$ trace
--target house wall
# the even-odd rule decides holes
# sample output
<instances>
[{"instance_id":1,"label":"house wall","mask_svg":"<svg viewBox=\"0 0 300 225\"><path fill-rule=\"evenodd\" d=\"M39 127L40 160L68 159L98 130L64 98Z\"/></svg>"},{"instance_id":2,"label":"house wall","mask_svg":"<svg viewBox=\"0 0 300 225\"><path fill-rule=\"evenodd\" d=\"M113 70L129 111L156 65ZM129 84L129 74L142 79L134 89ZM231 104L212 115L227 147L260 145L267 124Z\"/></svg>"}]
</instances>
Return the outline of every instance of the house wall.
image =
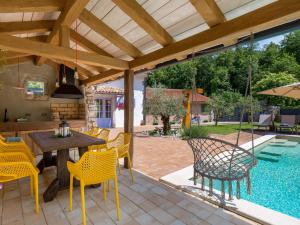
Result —
<instances>
[{"instance_id":1,"label":"house wall","mask_svg":"<svg viewBox=\"0 0 300 225\"><path fill-rule=\"evenodd\" d=\"M14 65L9 65L4 67L0 74L0 81L2 84L0 88L0 120L3 121L4 117L4 111L6 107L8 110L8 116L10 121L13 121L17 118L24 117L25 114L30 115L29 119L32 121L43 121L51 119L50 103L78 103L78 100L66 99L61 99L49 98L46 100L29 100L25 98L24 90L18 90L11 87L18 85L18 67L15 63ZM54 68L49 66L45 64L40 66L36 66L31 62L24 63L20 63L19 69L20 73L21 83L25 82L25 80L47 81L47 91L50 96L55 89L55 84L57 72Z\"/></svg>"},{"instance_id":2,"label":"house wall","mask_svg":"<svg viewBox=\"0 0 300 225\"><path fill-rule=\"evenodd\" d=\"M134 126L140 126L143 120L143 100L144 84L144 80L146 76L146 74L139 74L134 76ZM115 107L113 108L114 112L114 123L115 127L123 127L124 125L124 110L120 110ZM100 86L107 86L119 88L123 88L124 90L124 78L117 80L109 82L99 85Z\"/></svg>"}]
</instances>

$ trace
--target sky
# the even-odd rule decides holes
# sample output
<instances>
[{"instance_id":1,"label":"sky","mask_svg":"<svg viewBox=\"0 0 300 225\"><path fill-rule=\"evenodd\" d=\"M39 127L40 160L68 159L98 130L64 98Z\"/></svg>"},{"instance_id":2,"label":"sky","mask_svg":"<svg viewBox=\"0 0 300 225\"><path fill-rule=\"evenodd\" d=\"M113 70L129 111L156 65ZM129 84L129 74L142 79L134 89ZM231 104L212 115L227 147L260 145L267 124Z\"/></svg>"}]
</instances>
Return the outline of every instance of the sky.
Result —
<instances>
[{"instance_id":1,"label":"sky","mask_svg":"<svg viewBox=\"0 0 300 225\"><path fill-rule=\"evenodd\" d=\"M262 48L265 47L263 46L272 42L276 44L279 44L281 40L282 41L284 37L284 35L277 35L279 36L275 36L271 38L266 39L259 41L258 40L259 48Z\"/></svg>"}]
</instances>

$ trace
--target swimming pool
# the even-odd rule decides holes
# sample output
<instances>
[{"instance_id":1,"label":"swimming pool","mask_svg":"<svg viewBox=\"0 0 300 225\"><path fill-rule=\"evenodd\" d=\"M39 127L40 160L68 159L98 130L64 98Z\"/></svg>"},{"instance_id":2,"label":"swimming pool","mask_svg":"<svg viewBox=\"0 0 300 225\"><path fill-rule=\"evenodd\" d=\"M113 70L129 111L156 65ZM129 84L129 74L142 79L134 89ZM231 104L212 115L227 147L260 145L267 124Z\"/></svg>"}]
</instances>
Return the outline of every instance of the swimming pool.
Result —
<instances>
[{"instance_id":1,"label":"swimming pool","mask_svg":"<svg viewBox=\"0 0 300 225\"><path fill-rule=\"evenodd\" d=\"M246 184L241 183L241 198L260 205L283 213L300 219L300 144L299 142L284 140L282 139L278 144L278 139L274 139L255 149L255 153L258 163L251 171L251 179L252 191L249 196L246 192ZM220 190L220 182L216 181L214 183L214 188ZM235 192L235 183L233 186Z\"/></svg>"}]
</instances>

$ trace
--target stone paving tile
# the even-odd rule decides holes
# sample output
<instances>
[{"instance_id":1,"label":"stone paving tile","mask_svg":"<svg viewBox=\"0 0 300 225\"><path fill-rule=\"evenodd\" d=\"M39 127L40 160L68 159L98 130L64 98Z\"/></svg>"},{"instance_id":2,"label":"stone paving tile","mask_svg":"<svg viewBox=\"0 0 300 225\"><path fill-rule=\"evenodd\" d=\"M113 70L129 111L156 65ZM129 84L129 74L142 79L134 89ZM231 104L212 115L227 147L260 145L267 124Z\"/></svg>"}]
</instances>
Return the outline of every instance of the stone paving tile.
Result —
<instances>
[{"instance_id":1,"label":"stone paving tile","mask_svg":"<svg viewBox=\"0 0 300 225\"><path fill-rule=\"evenodd\" d=\"M104 204L102 188L85 188L86 213L88 225L170 225L180 225L184 224L191 225L207 225L211 224L226 225L239 225L256 224L232 213L215 207L208 203L160 183L135 171L136 182L132 184L128 173L122 170L122 176L119 176L120 199L121 213L121 222L117 221L116 216L115 199L113 185L107 195L107 200ZM78 187L75 188L73 194L73 211L69 211L69 190L60 191L57 196L53 201L45 203L42 198L42 194L55 175L55 168L46 170L43 174L39 176L40 182L40 213L36 214L34 210L35 204L34 199L26 189L29 188L29 179L23 179L18 182L9 182L4 185L4 190L0 190L0 207L2 207L1 220L1 225L80 225L82 220L80 192Z\"/></svg>"},{"instance_id":2,"label":"stone paving tile","mask_svg":"<svg viewBox=\"0 0 300 225\"><path fill-rule=\"evenodd\" d=\"M184 141L178 138L155 137L151 137L145 136L141 131L152 130L155 128L148 125L144 126L134 127L134 156L133 160L134 168L148 175L157 179L168 174L186 167L193 163L193 154L186 141ZM226 135L213 135L213 137L228 141L234 143L236 142L237 133ZM239 143L242 144L247 142L251 140L251 133L247 132L241 132ZM123 128L112 128L110 134L110 138L115 137L119 132L123 132ZM264 135L264 132L256 132L253 138L258 138L259 136Z\"/></svg>"}]
</instances>

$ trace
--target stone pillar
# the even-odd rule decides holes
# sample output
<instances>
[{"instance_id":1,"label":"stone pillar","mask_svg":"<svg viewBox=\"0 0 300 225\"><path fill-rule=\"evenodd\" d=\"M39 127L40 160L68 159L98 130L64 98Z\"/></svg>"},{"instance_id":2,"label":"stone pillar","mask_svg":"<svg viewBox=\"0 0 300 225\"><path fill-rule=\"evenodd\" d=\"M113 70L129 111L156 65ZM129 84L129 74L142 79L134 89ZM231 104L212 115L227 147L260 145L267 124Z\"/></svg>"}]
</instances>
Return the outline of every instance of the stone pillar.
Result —
<instances>
[{"instance_id":1,"label":"stone pillar","mask_svg":"<svg viewBox=\"0 0 300 225\"><path fill-rule=\"evenodd\" d=\"M85 98L86 112L86 116L87 128L90 129L97 126L97 110L95 98L94 99L95 94L95 90L94 86L86 86L85 89Z\"/></svg>"}]
</instances>

